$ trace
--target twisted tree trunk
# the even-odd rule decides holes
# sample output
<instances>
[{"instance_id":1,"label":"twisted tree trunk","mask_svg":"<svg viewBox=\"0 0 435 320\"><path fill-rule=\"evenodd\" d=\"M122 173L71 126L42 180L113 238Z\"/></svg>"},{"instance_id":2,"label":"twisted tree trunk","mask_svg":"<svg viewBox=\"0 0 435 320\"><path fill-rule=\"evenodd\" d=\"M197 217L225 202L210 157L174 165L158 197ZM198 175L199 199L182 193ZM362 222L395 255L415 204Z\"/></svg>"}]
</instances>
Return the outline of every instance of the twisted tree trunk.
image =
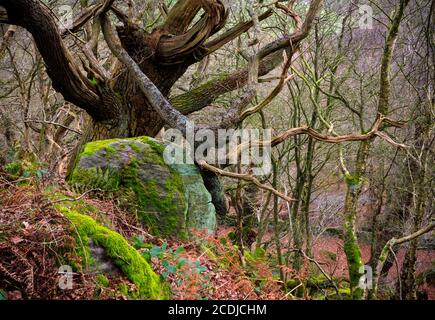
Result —
<instances>
[{"instance_id":1,"label":"twisted tree trunk","mask_svg":"<svg viewBox=\"0 0 435 320\"><path fill-rule=\"evenodd\" d=\"M62 94L66 100L85 110L89 114L88 126L83 135L77 153L86 142L95 140L141 136L155 136L165 124L171 127L182 117L194 111L200 110L208 105L221 95L243 87L247 84L250 73L249 66L233 72L222 78L214 80L177 97L170 98L171 88L192 64L196 63L247 31L254 25L254 21L244 21L218 35L217 34L226 23L227 12L221 0L179 0L171 7L163 24L149 33L145 32L120 10L112 6L113 0L102 1L87 8L70 30L59 30L50 9L39 0L0 0L0 23L22 26L31 33L43 59L54 89ZM255 57L259 60L258 75L265 75L283 62L283 49L291 56L293 50L308 34L315 17L322 4L322 0L313 0L307 13L305 22L291 34L287 34L271 42L258 51ZM118 64L114 72L109 72L100 64L95 56L102 20L108 11L113 11L122 25L117 28L117 35L120 40L124 58L122 64ZM81 48L87 60L80 67L61 39L79 30L87 23L91 23L93 31L87 44ZM213 201L222 200L222 191L214 174L208 173L204 175L206 185L214 189ZM260 21L272 16L272 11L268 10L256 17ZM241 99L240 112L251 100L251 98ZM203 13L195 23L192 22L202 9ZM160 107L163 102L166 108L163 112ZM215 206L222 207L221 203Z\"/></svg>"}]
</instances>

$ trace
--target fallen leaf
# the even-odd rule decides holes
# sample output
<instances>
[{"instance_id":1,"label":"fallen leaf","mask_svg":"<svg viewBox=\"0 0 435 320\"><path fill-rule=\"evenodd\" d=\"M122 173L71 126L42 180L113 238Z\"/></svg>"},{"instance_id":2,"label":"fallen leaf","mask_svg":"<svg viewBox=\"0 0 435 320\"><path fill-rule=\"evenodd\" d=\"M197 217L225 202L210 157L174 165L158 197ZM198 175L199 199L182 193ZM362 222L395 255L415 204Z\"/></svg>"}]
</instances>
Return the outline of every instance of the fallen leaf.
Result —
<instances>
[{"instance_id":1,"label":"fallen leaf","mask_svg":"<svg viewBox=\"0 0 435 320\"><path fill-rule=\"evenodd\" d=\"M21 300L22 298L22 293L20 291L16 290L14 291L8 292L8 300Z\"/></svg>"},{"instance_id":2,"label":"fallen leaf","mask_svg":"<svg viewBox=\"0 0 435 320\"><path fill-rule=\"evenodd\" d=\"M25 240L17 236L14 236L10 238L10 241L14 244L16 245L21 242Z\"/></svg>"}]
</instances>

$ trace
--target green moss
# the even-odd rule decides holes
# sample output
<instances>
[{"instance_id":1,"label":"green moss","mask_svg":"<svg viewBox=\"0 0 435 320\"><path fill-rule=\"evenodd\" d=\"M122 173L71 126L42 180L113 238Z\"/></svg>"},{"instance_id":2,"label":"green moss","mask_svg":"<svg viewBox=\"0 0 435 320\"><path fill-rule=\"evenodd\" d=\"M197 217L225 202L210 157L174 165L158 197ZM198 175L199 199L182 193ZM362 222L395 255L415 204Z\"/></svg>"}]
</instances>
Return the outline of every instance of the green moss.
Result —
<instances>
[{"instance_id":1,"label":"green moss","mask_svg":"<svg viewBox=\"0 0 435 320\"><path fill-rule=\"evenodd\" d=\"M8 164L7 164L4 166L4 170L9 174L15 177L19 177L20 176L23 169L21 163L19 162L12 162Z\"/></svg>"},{"instance_id":2,"label":"green moss","mask_svg":"<svg viewBox=\"0 0 435 320\"><path fill-rule=\"evenodd\" d=\"M158 155L162 156L164 151L165 147L163 144L157 143L154 139L147 137L144 136L142 137L137 138L144 143L149 145Z\"/></svg>"},{"instance_id":3,"label":"green moss","mask_svg":"<svg viewBox=\"0 0 435 320\"><path fill-rule=\"evenodd\" d=\"M110 283L109 279L104 275L102 274L100 274L96 276L95 281L101 286L106 288L109 287Z\"/></svg>"},{"instance_id":4,"label":"green moss","mask_svg":"<svg viewBox=\"0 0 435 320\"><path fill-rule=\"evenodd\" d=\"M118 289L119 293L123 295L124 296L128 296L129 292L128 287L125 283L122 283L118 285Z\"/></svg>"},{"instance_id":5,"label":"green moss","mask_svg":"<svg viewBox=\"0 0 435 320\"><path fill-rule=\"evenodd\" d=\"M247 262L251 263L255 263L266 260L265 259L265 255L266 253L264 249L262 248L256 248L253 252L246 250L244 252L244 256Z\"/></svg>"},{"instance_id":6,"label":"green moss","mask_svg":"<svg viewBox=\"0 0 435 320\"><path fill-rule=\"evenodd\" d=\"M104 191L111 192L117 191L119 189L119 185L121 181L121 178L118 171L108 168L105 170L98 168L76 168L73 175L71 176L70 183L74 186L80 187L80 189L100 189Z\"/></svg>"},{"instance_id":7,"label":"green moss","mask_svg":"<svg viewBox=\"0 0 435 320\"><path fill-rule=\"evenodd\" d=\"M345 176L345 180L348 186L358 187L361 185L362 181L361 177L359 175L355 174L356 175L352 175L348 173Z\"/></svg>"},{"instance_id":8,"label":"green moss","mask_svg":"<svg viewBox=\"0 0 435 320\"><path fill-rule=\"evenodd\" d=\"M211 89L215 86L217 82L227 79L228 74L222 73L215 76L207 82L193 89L186 93L177 96L170 99L171 103L174 107L174 108L183 113L194 111L191 107L194 105L196 101L204 96L204 92L207 92L207 90Z\"/></svg>"},{"instance_id":9,"label":"green moss","mask_svg":"<svg viewBox=\"0 0 435 320\"><path fill-rule=\"evenodd\" d=\"M116 149L110 146L111 144L116 142L120 140L118 139L109 139L111 140L106 140L94 141L90 143L86 144L86 145L80 156L81 157L91 156L95 154L97 151L102 150L106 150L108 156L109 155L116 154Z\"/></svg>"},{"instance_id":10,"label":"green moss","mask_svg":"<svg viewBox=\"0 0 435 320\"><path fill-rule=\"evenodd\" d=\"M137 291L129 294L134 298L145 299L164 299L168 298L168 289L162 282L159 276L155 274L146 260L132 247L128 243L121 235L113 231L98 224L95 220L88 216L80 214L67 208L63 208L62 211L70 221L78 243L77 254L84 256L85 263L91 263L89 245L91 238L95 244L104 248L107 255L122 271L128 279L136 285Z\"/></svg>"},{"instance_id":11,"label":"green moss","mask_svg":"<svg viewBox=\"0 0 435 320\"><path fill-rule=\"evenodd\" d=\"M363 294L363 290L358 287L359 283L359 280L361 276L360 269L363 265L361 256L361 252L354 233L347 230L346 233L347 235L344 244L344 251L346 255L347 260L349 269L349 274L350 286L353 290L353 299L361 299Z\"/></svg>"},{"instance_id":12,"label":"green moss","mask_svg":"<svg viewBox=\"0 0 435 320\"><path fill-rule=\"evenodd\" d=\"M186 217L179 214L185 206L184 191L184 187L180 176L172 172L170 177L166 181L164 196L158 189L156 181L150 179L144 182L140 181L137 176L137 166L133 162L127 171L123 171L123 182L124 186L133 190L136 195L137 203L138 213L144 224L148 226L153 234L158 235L172 235L177 234L182 239L187 239L187 235L185 229L185 225ZM181 204L181 209L177 206ZM179 201L174 200L178 197Z\"/></svg>"},{"instance_id":13,"label":"green moss","mask_svg":"<svg viewBox=\"0 0 435 320\"><path fill-rule=\"evenodd\" d=\"M123 150L127 148L128 145L131 149L137 153L141 153L141 148L133 142L138 141L150 146L154 153L147 153L148 158L145 159L145 161L154 163L163 164L162 156L164 151L165 146L157 142L153 139L148 137L142 136L144 137L140 137L121 139L113 139L94 141L86 144L83 150L80 155L80 158L84 157L93 156L98 152L102 152L105 157L113 157L117 155L117 148Z\"/></svg>"},{"instance_id":14,"label":"green moss","mask_svg":"<svg viewBox=\"0 0 435 320\"><path fill-rule=\"evenodd\" d=\"M74 172L70 179L70 184L77 187L80 189L100 189L109 192L113 192L118 190L121 179L119 175L118 171L114 170L110 168L103 170L99 168L81 168L77 167Z\"/></svg>"}]
</instances>

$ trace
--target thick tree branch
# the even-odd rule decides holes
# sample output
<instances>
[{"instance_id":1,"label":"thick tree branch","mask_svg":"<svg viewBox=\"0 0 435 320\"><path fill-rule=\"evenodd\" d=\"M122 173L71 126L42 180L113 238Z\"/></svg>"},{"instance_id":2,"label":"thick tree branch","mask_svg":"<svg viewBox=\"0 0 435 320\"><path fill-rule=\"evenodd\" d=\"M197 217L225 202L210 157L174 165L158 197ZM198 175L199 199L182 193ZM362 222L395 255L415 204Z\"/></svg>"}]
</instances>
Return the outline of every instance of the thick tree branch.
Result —
<instances>
[{"instance_id":1,"label":"thick tree branch","mask_svg":"<svg viewBox=\"0 0 435 320\"><path fill-rule=\"evenodd\" d=\"M84 109L91 115L93 119L101 121L112 119L116 119L117 110L110 110L106 108L96 89L81 72L75 63L71 55L63 43L57 26L53 17L49 9L36 0L0 0L0 6L6 8L9 22L13 24L21 26L28 30L33 36L40 53L43 58L46 65L47 72L52 81L53 88L62 94L66 100Z\"/></svg>"},{"instance_id":2,"label":"thick tree branch","mask_svg":"<svg viewBox=\"0 0 435 320\"><path fill-rule=\"evenodd\" d=\"M159 42L156 54L160 63L163 64L177 64L182 62L191 57L194 52L212 35L216 32L221 29L225 22L226 18L226 11L224 6L220 0L201 0L200 3L205 12L205 14L194 26L184 33L180 35L175 35L163 34ZM196 9L195 0L192 5Z\"/></svg>"},{"instance_id":3,"label":"thick tree branch","mask_svg":"<svg viewBox=\"0 0 435 320\"><path fill-rule=\"evenodd\" d=\"M170 10L163 26L161 27L169 33L175 35L179 35L185 33L190 24L194 18L201 8L201 0L179 0Z\"/></svg>"},{"instance_id":4,"label":"thick tree branch","mask_svg":"<svg viewBox=\"0 0 435 320\"><path fill-rule=\"evenodd\" d=\"M178 110L184 114L188 114L200 110L209 105L217 98L222 95L244 87L247 84L249 75L249 68L245 67L226 76L218 78L180 95L174 97L170 99L172 105ZM277 52L260 61L259 70L259 76L263 76L265 75L277 67L283 61L282 52Z\"/></svg>"},{"instance_id":5,"label":"thick tree branch","mask_svg":"<svg viewBox=\"0 0 435 320\"><path fill-rule=\"evenodd\" d=\"M178 110L184 114L188 114L192 112L200 110L208 105L221 95L243 87L247 84L249 75L249 66L232 73L226 77L221 79L217 79L171 99L172 105ZM268 73L278 66L283 61L282 50L290 48L292 52L288 52L289 56L293 54L293 50L297 48L299 42L303 40L308 34L311 28L315 18L322 5L322 0L313 0L310 5L306 18L302 26L297 15L289 8L289 15L296 20L296 31L289 36L285 36L265 46L258 52L257 57L260 61L259 68L259 77Z\"/></svg>"},{"instance_id":6,"label":"thick tree branch","mask_svg":"<svg viewBox=\"0 0 435 320\"><path fill-rule=\"evenodd\" d=\"M166 123L169 127L179 129L185 137L187 130L193 129L193 127L189 120L172 106L155 85L142 71L138 65L129 55L121 45L119 40L116 36L108 18L104 14L101 17L103 35L111 51L127 68L133 76L141 90L153 108Z\"/></svg>"}]
</instances>

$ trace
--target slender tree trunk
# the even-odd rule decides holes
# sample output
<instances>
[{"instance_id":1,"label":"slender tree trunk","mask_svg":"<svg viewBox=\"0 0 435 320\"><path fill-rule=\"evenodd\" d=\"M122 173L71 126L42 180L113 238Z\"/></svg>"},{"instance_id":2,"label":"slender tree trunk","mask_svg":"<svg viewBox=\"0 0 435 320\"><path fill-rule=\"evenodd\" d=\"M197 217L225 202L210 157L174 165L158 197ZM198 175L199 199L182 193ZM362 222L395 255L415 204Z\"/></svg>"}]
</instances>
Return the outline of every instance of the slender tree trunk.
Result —
<instances>
[{"instance_id":1,"label":"slender tree trunk","mask_svg":"<svg viewBox=\"0 0 435 320\"><path fill-rule=\"evenodd\" d=\"M279 214L278 197L277 195L273 195L273 210L274 232L274 237L277 255L278 266L283 266L284 262L282 254L280 239L280 231L278 215ZM278 182L279 170L278 163L273 158L272 162L273 170L273 180L272 184L273 188L278 189ZM280 267L280 280L283 281L285 280L284 270Z\"/></svg>"},{"instance_id":2,"label":"slender tree trunk","mask_svg":"<svg viewBox=\"0 0 435 320\"><path fill-rule=\"evenodd\" d=\"M414 208L409 210L415 214L412 216L413 222L412 232L415 232L421 228L422 223L427 201L427 177L428 153L431 152L425 148L425 139L431 125L428 123L426 128L421 127L425 125L418 124L416 130L417 150L423 148L421 154L420 163L416 163L414 159L411 159L411 165L410 174L416 173L414 191ZM397 286L398 296L406 300L417 300L416 275L416 268L417 254L418 238L414 238L409 244L408 250L407 250L400 277L400 281Z\"/></svg>"},{"instance_id":3,"label":"slender tree trunk","mask_svg":"<svg viewBox=\"0 0 435 320\"><path fill-rule=\"evenodd\" d=\"M357 217L359 200L362 189L362 178L365 173L368 158L371 145L371 141L365 141L360 144L357 156L355 170L353 175L348 174L345 178L347 187L346 194L345 203L343 211L344 229L344 253L345 251L349 272L349 279L351 292L354 299L362 299L363 297L364 290L358 287L361 275L360 270L364 266L361 255L361 251L357 240L356 225L356 221Z\"/></svg>"},{"instance_id":4,"label":"slender tree trunk","mask_svg":"<svg viewBox=\"0 0 435 320\"><path fill-rule=\"evenodd\" d=\"M355 163L355 167L353 175L347 173L345 178L347 185L345 204L343 212L344 226L344 249L348 263L350 287L352 295L354 299L362 299L364 294L364 290L358 287L360 277L363 264L361 257L361 251L357 241L356 228L356 224L358 204L362 189L363 177L365 174L368 160L372 145L373 140L368 140L360 143ZM379 99L377 109L378 113L384 115L388 114L390 99L391 82L390 81L390 74L394 48L399 32L399 27L403 17L405 9L410 0L401 0L394 14L394 16L388 29L388 32L381 61Z\"/></svg>"},{"instance_id":5,"label":"slender tree trunk","mask_svg":"<svg viewBox=\"0 0 435 320\"><path fill-rule=\"evenodd\" d=\"M242 213L243 223L243 239L244 243L246 243L249 248L255 240L255 234L253 229L255 224L256 204L258 192L258 187L254 184L250 184L244 188L244 193L242 196L242 209L243 215Z\"/></svg>"}]
</instances>

